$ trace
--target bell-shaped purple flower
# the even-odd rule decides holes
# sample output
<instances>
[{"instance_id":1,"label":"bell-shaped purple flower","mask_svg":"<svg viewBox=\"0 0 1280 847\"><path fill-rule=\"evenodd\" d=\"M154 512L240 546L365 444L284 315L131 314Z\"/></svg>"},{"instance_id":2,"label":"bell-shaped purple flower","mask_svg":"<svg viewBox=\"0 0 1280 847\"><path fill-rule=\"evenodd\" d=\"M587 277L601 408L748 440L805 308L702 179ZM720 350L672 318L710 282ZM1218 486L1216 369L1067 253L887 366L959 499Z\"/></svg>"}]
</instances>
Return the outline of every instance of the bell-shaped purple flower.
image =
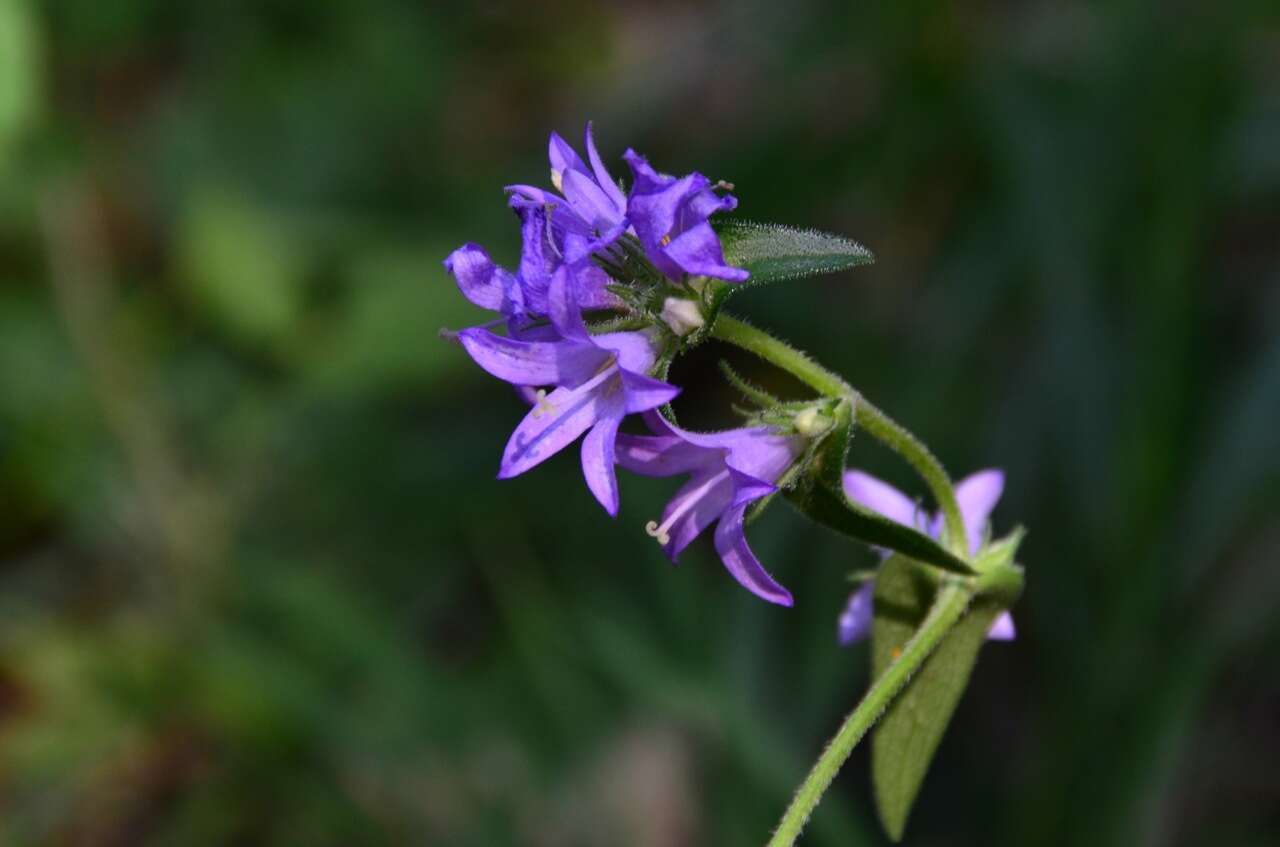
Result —
<instances>
[{"instance_id":1,"label":"bell-shaped purple flower","mask_svg":"<svg viewBox=\"0 0 1280 847\"><path fill-rule=\"evenodd\" d=\"M726 265L719 238L707 220L716 212L733 210L738 204L732 195L718 195L708 178L696 172L680 178L657 173L642 156L629 149L623 156L633 172L634 182L627 202L626 215L649 258L666 276L679 280L684 274L714 277L739 283L749 278L748 271Z\"/></svg>"},{"instance_id":2,"label":"bell-shaped purple flower","mask_svg":"<svg viewBox=\"0 0 1280 847\"><path fill-rule=\"evenodd\" d=\"M739 583L767 601L786 606L793 605L792 595L769 575L749 548L743 529L745 510L750 503L776 490L776 482L804 450L804 438L782 435L767 428L745 428L715 433L693 433L674 426L654 412L644 416L655 435L647 436L623 434L618 437L616 459L621 466L636 473L656 477L685 474L691 477L666 506L660 523L652 520L645 530L659 542L672 562L689 543L712 523L718 521L714 539L717 550L726 568Z\"/></svg>"},{"instance_id":3,"label":"bell-shaped purple flower","mask_svg":"<svg viewBox=\"0 0 1280 847\"><path fill-rule=\"evenodd\" d=\"M557 244L565 243L563 260L574 262L611 244L627 230L627 203L625 195L606 169L594 143L592 124L588 121L584 133L590 168L559 134L552 132L549 144L552 183L559 194L528 185L513 185L506 188L513 193L513 204L534 205L548 211L549 234ZM564 243L569 236L578 236L577 240Z\"/></svg>"},{"instance_id":4,"label":"bell-shaped purple flower","mask_svg":"<svg viewBox=\"0 0 1280 847\"><path fill-rule=\"evenodd\" d=\"M584 236L573 234L554 239L546 207L512 197L511 205L521 219L522 247L520 264L514 274L494 263L486 250L475 243L464 244L445 259L444 266L455 279L461 292L476 306L500 313L507 320L512 335L523 336L527 324L548 314L548 293L552 277L563 262L562 256L566 251L580 253L585 251ZM590 310L612 308L618 305L617 298L607 291L608 277L601 269L581 262L577 270L578 284L576 289L579 307Z\"/></svg>"},{"instance_id":5,"label":"bell-shaped purple flower","mask_svg":"<svg viewBox=\"0 0 1280 847\"><path fill-rule=\"evenodd\" d=\"M917 503L889 484L860 471L851 470L844 473L843 486L847 498L904 525L909 526L936 538L941 537L943 522L940 515L923 513ZM1003 471L988 469L971 475L957 484L955 491L964 526L970 555L976 555L983 542L990 514L1002 494L1004 483ZM841 644L847 645L865 638L870 631L873 615L874 580L870 580L852 594L838 621L838 637ZM1012 619L1007 610L994 621L987 637L993 640L1012 640L1016 634Z\"/></svg>"},{"instance_id":6,"label":"bell-shaped purple flower","mask_svg":"<svg viewBox=\"0 0 1280 847\"><path fill-rule=\"evenodd\" d=\"M574 266L561 265L553 276L548 293L548 311L556 335L553 340L532 340L500 336L480 327L459 331L458 339L477 364L495 376L516 386L551 387L550 393L538 391L533 407L508 440L498 476L506 479L521 474L558 452L585 432L581 453L584 474L591 492L611 515L617 515L619 497L613 456L619 425L626 414L650 410L673 399L680 389L646 375L656 361L655 335L648 331L589 335L578 307Z\"/></svg>"}]
</instances>

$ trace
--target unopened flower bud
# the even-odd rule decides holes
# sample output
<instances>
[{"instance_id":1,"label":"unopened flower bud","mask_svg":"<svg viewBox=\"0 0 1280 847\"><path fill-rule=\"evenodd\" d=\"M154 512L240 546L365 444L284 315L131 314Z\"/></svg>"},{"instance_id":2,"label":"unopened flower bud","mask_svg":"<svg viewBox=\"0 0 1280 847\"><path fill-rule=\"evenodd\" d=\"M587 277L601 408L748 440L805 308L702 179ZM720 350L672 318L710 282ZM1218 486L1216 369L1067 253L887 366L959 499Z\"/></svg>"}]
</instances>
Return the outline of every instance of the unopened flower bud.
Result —
<instances>
[{"instance_id":1,"label":"unopened flower bud","mask_svg":"<svg viewBox=\"0 0 1280 847\"><path fill-rule=\"evenodd\" d=\"M676 335L682 337L704 326L705 321L698 303L692 300L674 297L669 297L665 299L661 313L661 318Z\"/></svg>"},{"instance_id":2,"label":"unopened flower bud","mask_svg":"<svg viewBox=\"0 0 1280 847\"><path fill-rule=\"evenodd\" d=\"M811 438L826 432L832 424L832 420L815 408L809 407L796 414L793 420L796 430L800 435Z\"/></svg>"}]
</instances>

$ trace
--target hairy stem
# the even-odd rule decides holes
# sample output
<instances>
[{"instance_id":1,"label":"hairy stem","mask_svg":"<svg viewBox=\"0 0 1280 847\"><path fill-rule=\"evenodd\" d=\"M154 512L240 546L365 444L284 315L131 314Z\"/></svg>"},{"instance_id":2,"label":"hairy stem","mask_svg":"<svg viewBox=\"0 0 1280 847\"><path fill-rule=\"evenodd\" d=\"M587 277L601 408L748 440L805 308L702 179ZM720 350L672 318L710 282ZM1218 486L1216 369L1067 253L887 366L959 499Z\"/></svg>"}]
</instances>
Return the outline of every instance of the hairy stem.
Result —
<instances>
[{"instance_id":1,"label":"hairy stem","mask_svg":"<svg viewBox=\"0 0 1280 847\"><path fill-rule=\"evenodd\" d=\"M879 718L945 636L962 618L973 595L966 587L949 580L943 582L928 614L916 632L904 647L901 655L873 684L857 707L850 713L802 783L767 847L792 847L813 811L856 745Z\"/></svg>"},{"instance_id":2,"label":"hairy stem","mask_svg":"<svg viewBox=\"0 0 1280 847\"><path fill-rule=\"evenodd\" d=\"M855 411L856 422L875 438L900 455L917 471L929 488L943 515L948 545L955 554L967 559L968 550L963 521L952 484L944 468L923 443L907 430L869 402L839 376L818 364L802 352L762 330L723 313L716 318L711 330L712 337L744 349L789 372L818 392L827 396L851 398Z\"/></svg>"},{"instance_id":3,"label":"hairy stem","mask_svg":"<svg viewBox=\"0 0 1280 847\"><path fill-rule=\"evenodd\" d=\"M766 332L722 312L716 319L711 331L712 337L744 349L789 372L820 393L832 397L843 397L856 396L854 389L838 376L815 362L802 352Z\"/></svg>"},{"instance_id":4,"label":"hairy stem","mask_svg":"<svg viewBox=\"0 0 1280 847\"><path fill-rule=\"evenodd\" d=\"M863 397L858 397L854 407L856 423L879 441L902 456L924 480L938 504L944 520L947 544L958 557L967 560L969 551L962 517L953 486L946 471L939 461L919 439Z\"/></svg>"}]
</instances>

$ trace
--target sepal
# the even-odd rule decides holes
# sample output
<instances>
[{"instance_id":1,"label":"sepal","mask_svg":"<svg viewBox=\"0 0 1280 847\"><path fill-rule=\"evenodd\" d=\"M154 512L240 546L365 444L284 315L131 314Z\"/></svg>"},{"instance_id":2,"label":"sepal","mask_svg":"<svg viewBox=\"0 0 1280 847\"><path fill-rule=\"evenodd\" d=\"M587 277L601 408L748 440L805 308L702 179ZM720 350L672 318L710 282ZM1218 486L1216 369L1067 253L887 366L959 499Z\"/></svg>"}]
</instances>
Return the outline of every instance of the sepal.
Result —
<instances>
[{"instance_id":1,"label":"sepal","mask_svg":"<svg viewBox=\"0 0 1280 847\"><path fill-rule=\"evenodd\" d=\"M853 398L846 398L837 402L831 412L833 423L824 436L818 440L800 465L803 469L791 486L786 489L785 496L799 511L820 524L868 544L897 552L960 575L971 576L974 572L973 567L924 534L895 522L848 499L843 492L842 476L853 427Z\"/></svg>"}]
</instances>

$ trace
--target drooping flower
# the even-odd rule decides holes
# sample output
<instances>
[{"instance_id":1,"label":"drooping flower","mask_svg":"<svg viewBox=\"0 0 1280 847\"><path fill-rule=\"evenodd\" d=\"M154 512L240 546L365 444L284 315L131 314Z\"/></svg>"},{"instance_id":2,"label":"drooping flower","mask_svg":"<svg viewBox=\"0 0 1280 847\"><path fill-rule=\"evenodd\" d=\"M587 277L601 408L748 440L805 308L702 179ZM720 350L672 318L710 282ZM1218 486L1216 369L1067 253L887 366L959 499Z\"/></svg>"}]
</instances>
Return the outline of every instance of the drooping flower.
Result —
<instances>
[{"instance_id":1,"label":"drooping flower","mask_svg":"<svg viewBox=\"0 0 1280 847\"><path fill-rule=\"evenodd\" d=\"M636 151L628 149L623 157L632 170L634 181L627 201L626 215L649 258L663 273L676 280L687 274L713 277L740 283L750 277L747 271L726 264L719 238L707 220L713 213L735 209L738 201L731 195L719 195L708 178L696 172L680 178L657 173Z\"/></svg>"},{"instance_id":2,"label":"drooping flower","mask_svg":"<svg viewBox=\"0 0 1280 847\"><path fill-rule=\"evenodd\" d=\"M714 522L718 522L714 538L716 549L730 574L748 590L770 602L786 606L794 604L790 592L775 581L755 557L747 543L743 526L746 506L776 490L776 482L804 450L804 438L783 435L764 427L744 428L714 433L694 433L675 427L656 413L647 413L644 418L656 435L648 436L624 434L618 437L616 460L625 468L640 474L657 477L686 474L690 477L666 506L661 522L651 521L645 530L660 543L673 563L688 544Z\"/></svg>"},{"instance_id":3,"label":"drooping flower","mask_svg":"<svg viewBox=\"0 0 1280 847\"><path fill-rule=\"evenodd\" d=\"M530 340L500 336L484 328L468 328L458 333L458 339L477 364L495 376L516 386L551 387L551 392L537 392L535 404L515 430L505 448L498 476L503 479L519 475L550 457L586 432L581 449L584 473L589 489L610 515L617 515L618 492L614 462L615 438L624 415L649 410L672 400L680 389L648 376L657 356L655 331L624 332L589 335L577 303L575 266L564 264L558 268L548 288L548 312L556 337L552 340Z\"/></svg>"},{"instance_id":4,"label":"drooping flower","mask_svg":"<svg viewBox=\"0 0 1280 847\"><path fill-rule=\"evenodd\" d=\"M843 488L848 498L899 523L916 529L936 539L942 535L943 522L940 514L927 514L921 511L918 504L889 484L860 471L851 470L844 473ZM969 554L975 555L983 543L990 514L1002 494L1004 482L1003 472L992 468L971 475L957 484L955 492L964 525ZM851 596L838 621L838 637L841 644L850 644L865 638L870 630L873 614L874 580L869 580ZM993 640L1012 640L1016 634L1012 619L1007 610L994 621L987 637Z\"/></svg>"},{"instance_id":5,"label":"drooping flower","mask_svg":"<svg viewBox=\"0 0 1280 847\"><path fill-rule=\"evenodd\" d=\"M477 244L468 243L455 250L444 261L445 268L455 279L461 292L476 306L500 313L507 320L510 332L516 336L523 336L529 323L546 316L549 310L548 295L551 279L563 262L562 255L567 251L581 254L586 237L572 233L554 241L546 208L512 197L511 205L521 219L522 247L520 263L515 274L494 263L486 250ZM615 307L619 302L605 287L611 281L600 268L580 262L576 294L580 308L603 309Z\"/></svg>"}]
</instances>

